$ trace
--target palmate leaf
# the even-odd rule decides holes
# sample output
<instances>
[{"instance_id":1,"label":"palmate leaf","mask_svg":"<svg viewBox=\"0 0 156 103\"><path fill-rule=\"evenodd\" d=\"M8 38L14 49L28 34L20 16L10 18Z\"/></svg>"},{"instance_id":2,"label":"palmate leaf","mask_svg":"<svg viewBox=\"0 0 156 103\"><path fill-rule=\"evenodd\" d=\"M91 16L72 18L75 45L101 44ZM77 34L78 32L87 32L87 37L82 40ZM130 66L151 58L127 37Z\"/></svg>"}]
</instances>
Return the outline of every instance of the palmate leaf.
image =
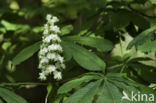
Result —
<instances>
[{"instance_id":1,"label":"palmate leaf","mask_svg":"<svg viewBox=\"0 0 156 103\"><path fill-rule=\"evenodd\" d=\"M64 50L66 53L65 55L72 56L73 56L73 57L79 65L83 67L85 69L92 71L103 71L104 73L106 65L105 62L96 55L93 53L82 47L73 43L73 42L62 41L62 43L63 47L67 47L68 48L63 48ZM70 52L66 52L67 51L72 51Z\"/></svg>"},{"instance_id":2,"label":"palmate leaf","mask_svg":"<svg viewBox=\"0 0 156 103\"><path fill-rule=\"evenodd\" d=\"M139 101L141 102L135 101L131 101L123 99L122 101L123 94L123 91L127 94L130 99L131 99L131 95L132 91L137 94L139 92L143 94L151 94L155 95L155 92L151 89L135 82L127 78L125 74L115 73L108 73L105 77L104 75L102 76L99 72L100 78L97 80L95 80L90 82L83 87L78 89L78 90L66 99L65 99L63 103L93 103L93 101L96 103L133 103L149 103L145 101ZM96 74L93 75L98 75L98 73ZM156 102L152 102L150 103L154 103ZM70 86L69 87L70 89Z\"/></svg>"},{"instance_id":3,"label":"palmate leaf","mask_svg":"<svg viewBox=\"0 0 156 103\"><path fill-rule=\"evenodd\" d=\"M151 39L151 38L153 34L156 30L156 26L152 27L146 30L141 33L131 41L128 45L127 49L131 49L133 46L137 46L142 44Z\"/></svg>"},{"instance_id":4,"label":"palmate leaf","mask_svg":"<svg viewBox=\"0 0 156 103\"><path fill-rule=\"evenodd\" d=\"M137 94L139 92L141 94L148 94L146 95L153 94L155 96L156 96L156 92L146 86L143 85L133 81L129 79L124 79L128 77L123 76L125 77L124 78L122 77L116 76L119 74L117 73L110 73L111 75L112 76L108 75L107 77L109 82L111 82L113 84L119 89L126 92L127 94L130 98L131 100L132 91ZM137 102L142 103L148 103L150 102L144 101L139 101L141 102L137 101L133 101L133 103L139 103ZM132 101L123 100L121 103L131 103ZM150 103L156 103L154 102L156 101L152 102ZM117 75L115 76L112 75Z\"/></svg>"},{"instance_id":5,"label":"palmate leaf","mask_svg":"<svg viewBox=\"0 0 156 103\"><path fill-rule=\"evenodd\" d=\"M114 85L113 84L106 81L105 82L102 89L102 95L98 97L97 102L95 103L121 103L121 99L122 95L119 89Z\"/></svg>"},{"instance_id":6,"label":"palmate leaf","mask_svg":"<svg viewBox=\"0 0 156 103\"><path fill-rule=\"evenodd\" d=\"M0 97L1 97L8 103L28 103L25 99L17 95L9 90L4 88L0 88Z\"/></svg>"},{"instance_id":7,"label":"palmate leaf","mask_svg":"<svg viewBox=\"0 0 156 103\"><path fill-rule=\"evenodd\" d=\"M101 38L91 37L87 37L75 36L72 36L68 37L64 37L63 39L71 41L76 42L80 44L88 46L93 47L105 52L106 51L112 50L114 47L113 43L111 41Z\"/></svg>"},{"instance_id":8,"label":"palmate leaf","mask_svg":"<svg viewBox=\"0 0 156 103\"><path fill-rule=\"evenodd\" d=\"M20 63L24 61L30 57L36 52L39 50L41 42L38 42L25 48L14 57L12 61L14 65L20 64Z\"/></svg>"},{"instance_id":9,"label":"palmate leaf","mask_svg":"<svg viewBox=\"0 0 156 103\"><path fill-rule=\"evenodd\" d=\"M89 83L88 85L82 88L76 92L69 98L63 103L91 103L93 101L94 97L97 92L102 81L101 80L97 80L99 81Z\"/></svg>"},{"instance_id":10,"label":"palmate leaf","mask_svg":"<svg viewBox=\"0 0 156 103\"><path fill-rule=\"evenodd\" d=\"M83 76L83 77L72 80L62 85L58 90L58 94L61 94L66 93L72 90L72 89L77 87L81 85L82 83L86 83L92 80L99 79L100 77L99 76L91 75L87 75Z\"/></svg>"}]
</instances>

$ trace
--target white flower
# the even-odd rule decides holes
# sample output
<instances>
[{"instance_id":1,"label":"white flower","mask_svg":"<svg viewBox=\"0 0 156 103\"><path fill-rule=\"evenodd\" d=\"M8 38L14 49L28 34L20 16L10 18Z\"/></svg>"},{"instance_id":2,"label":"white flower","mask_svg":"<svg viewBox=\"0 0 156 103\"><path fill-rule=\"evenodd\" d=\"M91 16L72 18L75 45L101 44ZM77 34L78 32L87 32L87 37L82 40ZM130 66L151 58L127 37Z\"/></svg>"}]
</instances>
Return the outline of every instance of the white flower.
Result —
<instances>
[{"instance_id":1,"label":"white flower","mask_svg":"<svg viewBox=\"0 0 156 103\"><path fill-rule=\"evenodd\" d=\"M48 51L48 49L47 48L43 48L42 51L42 52L47 53Z\"/></svg>"},{"instance_id":2,"label":"white flower","mask_svg":"<svg viewBox=\"0 0 156 103\"><path fill-rule=\"evenodd\" d=\"M59 60L62 64L64 62L64 58L63 57L59 55L58 58L58 62Z\"/></svg>"},{"instance_id":3,"label":"white flower","mask_svg":"<svg viewBox=\"0 0 156 103\"><path fill-rule=\"evenodd\" d=\"M58 60L57 57L58 54L54 53L48 53L47 56L48 59L56 61Z\"/></svg>"},{"instance_id":4,"label":"white flower","mask_svg":"<svg viewBox=\"0 0 156 103\"><path fill-rule=\"evenodd\" d=\"M45 68L45 66L44 65L40 63L38 67L41 68Z\"/></svg>"},{"instance_id":5,"label":"white flower","mask_svg":"<svg viewBox=\"0 0 156 103\"><path fill-rule=\"evenodd\" d=\"M40 62L41 64L46 63L50 62L49 61L48 58L42 58Z\"/></svg>"},{"instance_id":6,"label":"white flower","mask_svg":"<svg viewBox=\"0 0 156 103\"><path fill-rule=\"evenodd\" d=\"M48 46L48 50L51 51L58 51L62 52L62 47L58 44L52 44Z\"/></svg>"},{"instance_id":7,"label":"white flower","mask_svg":"<svg viewBox=\"0 0 156 103\"><path fill-rule=\"evenodd\" d=\"M44 80L46 80L47 79L45 74L46 73L43 72L39 73L39 79Z\"/></svg>"},{"instance_id":8,"label":"white flower","mask_svg":"<svg viewBox=\"0 0 156 103\"><path fill-rule=\"evenodd\" d=\"M51 24L50 29L51 31L56 33L60 33L60 28L58 26L52 25Z\"/></svg>"},{"instance_id":9,"label":"white flower","mask_svg":"<svg viewBox=\"0 0 156 103\"><path fill-rule=\"evenodd\" d=\"M44 30L43 34L44 34L42 37L42 41L43 41L40 47L39 56L38 54L40 62L39 63L39 69L41 69L41 73L39 73L39 79L44 80L46 80L48 75L50 75L52 72L54 76L54 79L62 79L62 75L60 71L65 68L64 59L61 55L61 54L63 51L63 50L60 44L61 40L59 36L58 37L58 33L60 33L60 28L54 24L60 20L56 17L49 14L48 14L46 18L47 19L47 23L44 26Z\"/></svg>"},{"instance_id":10,"label":"white flower","mask_svg":"<svg viewBox=\"0 0 156 103\"><path fill-rule=\"evenodd\" d=\"M44 27L44 29L48 30L48 24L45 24Z\"/></svg>"},{"instance_id":11,"label":"white flower","mask_svg":"<svg viewBox=\"0 0 156 103\"><path fill-rule=\"evenodd\" d=\"M48 53L47 56L48 59L52 59L52 60L56 58L56 54L54 53Z\"/></svg>"},{"instance_id":12,"label":"white flower","mask_svg":"<svg viewBox=\"0 0 156 103\"><path fill-rule=\"evenodd\" d=\"M43 54L42 55L39 51L39 59L42 59L44 57Z\"/></svg>"},{"instance_id":13,"label":"white flower","mask_svg":"<svg viewBox=\"0 0 156 103\"><path fill-rule=\"evenodd\" d=\"M47 36L43 41L47 43L50 43L52 41L57 42L55 41L60 42L61 42L61 40L58 35L54 34L50 34L52 35Z\"/></svg>"},{"instance_id":14,"label":"white flower","mask_svg":"<svg viewBox=\"0 0 156 103\"><path fill-rule=\"evenodd\" d=\"M49 13L46 17L47 20L50 21L52 17L51 13L50 15Z\"/></svg>"},{"instance_id":15,"label":"white flower","mask_svg":"<svg viewBox=\"0 0 156 103\"><path fill-rule=\"evenodd\" d=\"M45 29L43 33L45 35L49 34L48 33L48 29Z\"/></svg>"},{"instance_id":16,"label":"white flower","mask_svg":"<svg viewBox=\"0 0 156 103\"><path fill-rule=\"evenodd\" d=\"M65 69L65 67L66 67L64 63L56 62L58 63L55 63L56 68L60 68Z\"/></svg>"},{"instance_id":17,"label":"white flower","mask_svg":"<svg viewBox=\"0 0 156 103\"><path fill-rule=\"evenodd\" d=\"M52 35L50 35L46 37L43 41L49 43L52 39Z\"/></svg>"},{"instance_id":18,"label":"white flower","mask_svg":"<svg viewBox=\"0 0 156 103\"><path fill-rule=\"evenodd\" d=\"M46 70L50 75L51 72L55 72L56 71L56 67L53 65L49 65L46 69Z\"/></svg>"},{"instance_id":19,"label":"white flower","mask_svg":"<svg viewBox=\"0 0 156 103\"><path fill-rule=\"evenodd\" d=\"M39 55L43 55L48 52L48 49L46 48L42 48L44 49L41 49L39 53L41 54Z\"/></svg>"},{"instance_id":20,"label":"white flower","mask_svg":"<svg viewBox=\"0 0 156 103\"><path fill-rule=\"evenodd\" d=\"M55 16L54 15L52 19L54 22L58 22L60 20Z\"/></svg>"},{"instance_id":21,"label":"white flower","mask_svg":"<svg viewBox=\"0 0 156 103\"><path fill-rule=\"evenodd\" d=\"M55 16L52 16L54 17L50 20L49 21L51 25L52 25L60 20Z\"/></svg>"},{"instance_id":22,"label":"white flower","mask_svg":"<svg viewBox=\"0 0 156 103\"><path fill-rule=\"evenodd\" d=\"M54 79L58 79L58 80L62 79L62 75L61 72L55 71L54 74Z\"/></svg>"},{"instance_id":23,"label":"white flower","mask_svg":"<svg viewBox=\"0 0 156 103\"><path fill-rule=\"evenodd\" d=\"M52 40L54 41L61 42L61 40L59 36L55 34L51 34L52 36Z\"/></svg>"},{"instance_id":24,"label":"white flower","mask_svg":"<svg viewBox=\"0 0 156 103\"><path fill-rule=\"evenodd\" d=\"M66 68L65 64L62 63L62 64L59 65L64 69Z\"/></svg>"}]
</instances>

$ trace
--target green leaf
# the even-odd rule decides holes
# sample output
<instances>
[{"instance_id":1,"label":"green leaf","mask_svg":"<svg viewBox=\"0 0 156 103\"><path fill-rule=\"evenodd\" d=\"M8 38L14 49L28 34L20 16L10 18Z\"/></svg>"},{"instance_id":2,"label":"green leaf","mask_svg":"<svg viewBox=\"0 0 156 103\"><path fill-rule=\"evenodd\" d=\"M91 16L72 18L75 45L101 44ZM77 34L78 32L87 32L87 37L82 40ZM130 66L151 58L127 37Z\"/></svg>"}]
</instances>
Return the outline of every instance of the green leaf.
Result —
<instances>
[{"instance_id":1,"label":"green leaf","mask_svg":"<svg viewBox=\"0 0 156 103\"><path fill-rule=\"evenodd\" d=\"M151 0L149 1L153 4L156 4L156 0Z\"/></svg>"},{"instance_id":2,"label":"green leaf","mask_svg":"<svg viewBox=\"0 0 156 103\"><path fill-rule=\"evenodd\" d=\"M0 98L0 103L4 103L3 102Z\"/></svg>"},{"instance_id":3,"label":"green leaf","mask_svg":"<svg viewBox=\"0 0 156 103\"><path fill-rule=\"evenodd\" d=\"M156 72L156 68L152 66L150 66L137 62L133 63L131 63L127 65L133 69L131 70L134 70L141 79L149 83L156 83L156 77L155 79Z\"/></svg>"},{"instance_id":4,"label":"green leaf","mask_svg":"<svg viewBox=\"0 0 156 103\"><path fill-rule=\"evenodd\" d=\"M90 81L90 80L97 79L98 76L90 75L87 75L83 76L83 77L72 80L62 85L58 90L58 94L61 94L66 93L70 91L74 88L78 87L79 86L83 83L86 83Z\"/></svg>"},{"instance_id":5,"label":"green leaf","mask_svg":"<svg viewBox=\"0 0 156 103\"><path fill-rule=\"evenodd\" d=\"M9 42L4 42L2 45L2 49L5 50L6 50L11 46L11 42L7 41Z\"/></svg>"},{"instance_id":6,"label":"green leaf","mask_svg":"<svg viewBox=\"0 0 156 103\"><path fill-rule=\"evenodd\" d=\"M15 31L16 33L20 33L28 31L30 28L30 26L25 24L17 24L11 23L5 20L2 20L1 23L5 28L6 30L11 31Z\"/></svg>"},{"instance_id":7,"label":"green leaf","mask_svg":"<svg viewBox=\"0 0 156 103\"><path fill-rule=\"evenodd\" d=\"M106 30L112 30L110 29L115 28L119 29L117 28L122 28L128 26L128 24L132 23L138 26L139 28L144 29L148 28L149 26L149 22L141 16L133 12L129 11L125 9L121 9L117 11L112 11L108 12L105 16L105 21L106 21L104 26L103 29Z\"/></svg>"},{"instance_id":8,"label":"green leaf","mask_svg":"<svg viewBox=\"0 0 156 103\"><path fill-rule=\"evenodd\" d=\"M39 26L35 27L32 29L33 32L38 33L42 32L44 28Z\"/></svg>"},{"instance_id":9,"label":"green leaf","mask_svg":"<svg viewBox=\"0 0 156 103\"><path fill-rule=\"evenodd\" d=\"M92 102L94 98L94 97L98 91L99 89L99 87L102 81L101 80L97 80L99 81L89 83L88 85L80 89L72 95L66 100L65 101L64 103L92 103Z\"/></svg>"},{"instance_id":10,"label":"green leaf","mask_svg":"<svg viewBox=\"0 0 156 103\"><path fill-rule=\"evenodd\" d=\"M146 61L153 60L149 57L137 57L135 58L130 58L128 61L128 63L131 63L141 61Z\"/></svg>"},{"instance_id":11,"label":"green leaf","mask_svg":"<svg viewBox=\"0 0 156 103\"><path fill-rule=\"evenodd\" d=\"M27 47L22 50L20 50L22 51L18 53L13 59L13 64L15 65L19 64L24 61L30 57L36 52L39 50L41 42L38 42L34 44Z\"/></svg>"},{"instance_id":12,"label":"green leaf","mask_svg":"<svg viewBox=\"0 0 156 103\"><path fill-rule=\"evenodd\" d=\"M65 60L67 61L71 60L73 54L72 53L74 52L71 48L70 44L67 42L61 42L61 46L63 47L63 52Z\"/></svg>"},{"instance_id":13,"label":"green leaf","mask_svg":"<svg viewBox=\"0 0 156 103\"><path fill-rule=\"evenodd\" d=\"M3 20L2 19L1 24L8 30L17 30L18 28L19 27L15 24L7 22L9 21Z\"/></svg>"},{"instance_id":14,"label":"green leaf","mask_svg":"<svg viewBox=\"0 0 156 103\"><path fill-rule=\"evenodd\" d=\"M1 34L2 33L6 33L6 29L2 27L0 29Z\"/></svg>"},{"instance_id":15,"label":"green leaf","mask_svg":"<svg viewBox=\"0 0 156 103\"><path fill-rule=\"evenodd\" d=\"M1 97L8 103L28 103L25 99L8 90L9 89L1 88L0 89L0 97Z\"/></svg>"},{"instance_id":16,"label":"green leaf","mask_svg":"<svg viewBox=\"0 0 156 103\"><path fill-rule=\"evenodd\" d=\"M120 74L118 73L115 74L109 73L109 76L107 76L107 81L105 81L105 83L107 86L107 91L108 89L110 93L114 95L113 97L117 99L114 100L117 102L108 102L111 103L121 103L121 99L123 95L120 94L124 91L129 95L129 96L131 100L131 95L132 91L135 93L141 92L139 93L144 94L151 94L151 93L155 95L155 92L153 91L149 88L133 81L129 79L127 79L124 77L120 77ZM122 102L125 103L131 103L131 101L123 100ZM146 102L144 102L144 101L140 103L149 103L145 101ZM133 103L138 103L134 101L133 101ZM109 100L111 99L110 97ZM118 99L119 97L120 99Z\"/></svg>"},{"instance_id":17,"label":"green leaf","mask_svg":"<svg viewBox=\"0 0 156 103\"><path fill-rule=\"evenodd\" d=\"M73 36L68 36L70 37L65 37L62 39L73 41L78 43L84 45L96 48L102 51L109 51L113 49L114 47L113 43L110 41L102 38L98 38L94 37L96 38L91 37L87 37Z\"/></svg>"},{"instance_id":18,"label":"green leaf","mask_svg":"<svg viewBox=\"0 0 156 103\"><path fill-rule=\"evenodd\" d=\"M150 52L148 51L156 52L156 40L148 42L147 42L142 45L138 46L138 50L145 52Z\"/></svg>"},{"instance_id":19,"label":"green leaf","mask_svg":"<svg viewBox=\"0 0 156 103\"><path fill-rule=\"evenodd\" d=\"M73 26L71 25L66 25L68 26L64 26L61 30L61 35L65 35L71 33L72 29L73 31Z\"/></svg>"},{"instance_id":20,"label":"green leaf","mask_svg":"<svg viewBox=\"0 0 156 103\"><path fill-rule=\"evenodd\" d=\"M103 86L102 91L103 91L101 97L100 95L96 103L121 103L121 99L122 95L118 88L111 83L110 83L106 81L105 82Z\"/></svg>"},{"instance_id":21,"label":"green leaf","mask_svg":"<svg viewBox=\"0 0 156 103\"><path fill-rule=\"evenodd\" d=\"M152 85L151 83L149 87L155 90L156 90L156 84L152 83Z\"/></svg>"},{"instance_id":22,"label":"green leaf","mask_svg":"<svg viewBox=\"0 0 156 103\"><path fill-rule=\"evenodd\" d=\"M97 56L93 53L88 51L88 50L77 45L77 46L74 47L75 52L74 53L73 55L75 60L76 60L77 63L83 67L88 70L95 71L105 71L105 69L106 65L104 61L102 60Z\"/></svg>"},{"instance_id":23,"label":"green leaf","mask_svg":"<svg viewBox=\"0 0 156 103\"><path fill-rule=\"evenodd\" d=\"M99 76L101 77L96 80L98 81L91 82L85 85L84 83L83 86L85 87L77 88L77 91L66 99L64 100L66 101L62 103L93 103L93 99L95 103L130 103L133 101L124 100L122 100L123 95L123 91L127 93L131 100L131 95L132 91L135 93L141 92L139 93L144 94L151 94L151 93L155 95L155 92L151 89L143 85L139 84L138 83L131 80L124 74L118 73L109 73L105 76L101 76L102 75L104 74L99 73L93 74L95 73L86 73L88 74L101 75ZM148 103L146 102L139 102L142 103ZM134 101L132 102L134 103L138 103ZM73 84L68 84L71 85ZM95 97L97 98L92 98ZM66 89L65 87L64 89Z\"/></svg>"},{"instance_id":24,"label":"green leaf","mask_svg":"<svg viewBox=\"0 0 156 103\"><path fill-rule=\"evenodd\" d=\"M128 45L127 49L131 49L134 45L136 46L140 45L144 43L148 40L150 40L152 36L156 29L156 26L155 26L153 27L152 27L146 30L141 33L131 41Z\"/></svg>"},{"instance_id":25,"label":"green leaf","mask_svg":"<svg viewBox=\"0 0 156 103\"><path fill-rule=\"evenodd\" d=\"M72 54L77 63L84 68L91 71L105 71L106 64L105 63L105 62L96 55L93 53L82 47L73 43L63 41L63 45L67 45L69 46L69 50L70 48L72 52L73 50ZM70 51L69 53L71 53Z\"/></svg>"}]
</instances>

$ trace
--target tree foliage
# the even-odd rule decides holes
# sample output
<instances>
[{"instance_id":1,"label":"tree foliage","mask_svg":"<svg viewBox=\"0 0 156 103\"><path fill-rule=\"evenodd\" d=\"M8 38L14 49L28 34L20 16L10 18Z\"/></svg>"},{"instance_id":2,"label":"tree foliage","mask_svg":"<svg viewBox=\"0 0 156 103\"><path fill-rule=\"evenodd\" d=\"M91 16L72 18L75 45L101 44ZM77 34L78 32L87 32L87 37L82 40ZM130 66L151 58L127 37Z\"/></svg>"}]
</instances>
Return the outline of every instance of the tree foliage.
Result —
<instances>
[{"instance_id":1,"label":"tree foliage","mask_svg":"<svg viewBox=\"0 0 156 103\"><path fill-rule=\"evenodd\" d=\"M46 103L123 103L132 103L132 101L125 100L121 101L124 91L130 96L131 91L149 94L153 94L156 96L155 90L156 80L155 76L156 74L156 0L1 0L0 7L0 77L0 103L42 103L46 101ZM53 80L51 76L47 81L43 82L38 79L38 61L37 57L42 38L43 26L45 22L45 18L48 13L59 17L60 21L58 25L61 27L61 44L63 48L63 55L65 58L66 68L63 72L63 79L59 81ZM140 103L148 103L147 101L139 102ZM155 101L151 103L156 103L156 99Z\"/></svg>"}]
</instances>

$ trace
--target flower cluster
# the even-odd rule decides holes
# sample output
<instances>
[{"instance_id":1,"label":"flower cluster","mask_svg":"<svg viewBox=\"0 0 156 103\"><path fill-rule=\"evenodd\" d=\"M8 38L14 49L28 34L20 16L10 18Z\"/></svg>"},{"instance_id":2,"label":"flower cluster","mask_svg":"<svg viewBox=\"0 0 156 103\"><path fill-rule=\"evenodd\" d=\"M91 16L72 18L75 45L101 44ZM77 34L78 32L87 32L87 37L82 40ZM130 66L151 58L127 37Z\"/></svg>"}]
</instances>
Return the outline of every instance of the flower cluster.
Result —
<instances>
[{"instance_id":1,"label":"flower cluster","mask_svg":"<svg viewBox=\"0 0 156 103\"><path fill-rule=\"evenodd\" d=\"M46 80L48 75L50 75L52 72L54 76L54 79L58 79L56 80L62 79L61 69L65 69L64 59L61 55L63 51L61 46L60 44L61 40L59 36L58 35L60 32L60 28L54 24L59 21L58 18L49 14L48 14L46 18L47 19L47 23L44 26L44 30L42 39L42 43L40 47L39 56L40 61L39 65L39 69L41 69L41 73L39 73L39 79L44 80Z\"/></svg>"}]
</instances>

